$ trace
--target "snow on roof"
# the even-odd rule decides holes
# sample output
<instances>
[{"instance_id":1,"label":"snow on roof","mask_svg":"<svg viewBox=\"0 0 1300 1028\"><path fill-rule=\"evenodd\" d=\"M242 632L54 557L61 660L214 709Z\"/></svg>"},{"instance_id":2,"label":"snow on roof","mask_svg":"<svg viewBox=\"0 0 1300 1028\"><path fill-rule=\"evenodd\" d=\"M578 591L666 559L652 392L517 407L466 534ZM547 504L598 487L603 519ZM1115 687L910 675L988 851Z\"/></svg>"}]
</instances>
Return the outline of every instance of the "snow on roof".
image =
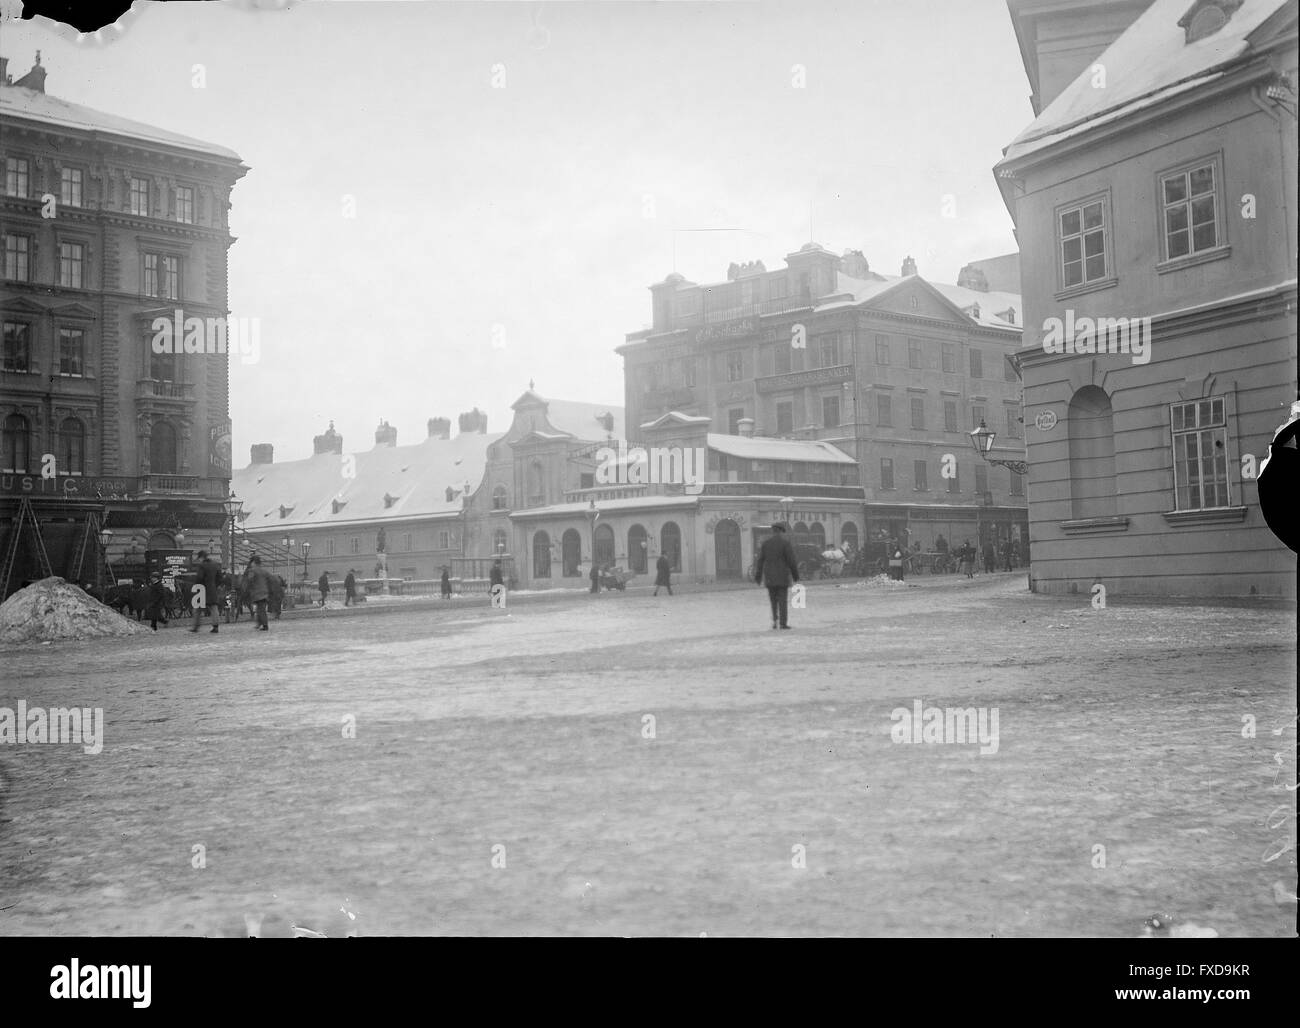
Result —
<instances>
[{"instance_id":1,"label":"snow on roof","mask_svg":"<svg viewBox=\"0 0 1300 1028\"><path fill-rule=\"evenodd\" d=\"M546 417L550 424L561 431L582 440L599 440L611 435L616 438L624 437L624 407L565 400L546 399L547 407ZM600 418L607 413L613 416L613 428L608 433Z\"/></svg>"},{"instance_id":2,"label":"snow on roof","mask_svg":"<svg viewBox=\"0 0 1300 1028\"><path fill-rule=\"evenodd\" d=\"M754 460L848 464L855 463L852 457L830 443L818 440L792 440L763 437L748 437L714 433L706 433L707 448L732 456Z\"/></svg>"},{"instance_id":3,"label":"snow on roof","mask_svg":"<svg viewBox=\"0 0 1300 1028\"><path fill-rule=\"evenodd\" d=\"M643 496L632 498L596 501L596 507L601 513L644 508L693 507L698 505L698 498L693 496ZM590 510L590 501L559 504L533 508L512 512L509 516L512 520L554 516L581 515Z\"/></svg>"},{"instance_id":4,"label":"snow on roof","mask_svg":"<svg viewBox=\"0 0 1300 1028\"><path fill-rule=\"evenodd\" d=\"M0 116L23 118L68 129L114 135L133 140L197 151L236 162L242 161L233 150L146 124L72 103L38 90L8 85L0 87Z\"/></svg>"},{"instance_id":5,"label":"snow on roof","mask_svg":"<svg viewBox=\"0 0 1300 1028\"><path fill-rule=\"evenodd\" d=\"M1155 0L1150 7L1091 64L1009 145L1002 163L1025 156L1076 133L1111 112L1131 113L1206 81L1206 77L1241 57L1249 48L1248 36L1290 0L1245 0L1220 30L1189 44L1179 22L1191 5L1191 0ZM1105 87L1094 87L1094 66L1104 69Z\"/></svg>"},{"instance_id":6,"label":"snow on roof","mask_svg":"<svg viewBox=\"0 0 1300 1028\"><path fill-rule=\"evenodd\" d=\"M342 455L332 453L318 454L303 460L271 464L252 464L233 473L231 488L244 505L243 527L249 531L327 525L389 518L393 519L457 513L462 509L465 483L475 490L483 479L487 448L503 436L469 432L450 440L429 437L417 444L396 447L382 446L355 454L355 478L344 478ZM283 520L279 516L281 504L292 509ZM450 502L445 495L449 487L458 493ZM393 498L392 505L385 505L385 495ZM344 504L336 512L335 500Z\"/></svg>"},{"instance_id":7,"label":"snow on roof","mask_svg":"<svg viewBox=\"0 0 1300 1028\"><path fill-rule=\"evenodd\" d=\"M883 281L864 281L840 273L837 284L840 291L853 294L853 304L862 304L877 299L908 281L917 280L931 287L981 325L988 327L1020 329L1023 305L1020 294L1003 292L983 292L958 286L931 282L918 275L902 277L896 276L880 276ZM1004 316L1011 309L1016 310L1016 321L1012 322ZM978 315L973 310L978 303Z\"/></svg>"}]
</instances>

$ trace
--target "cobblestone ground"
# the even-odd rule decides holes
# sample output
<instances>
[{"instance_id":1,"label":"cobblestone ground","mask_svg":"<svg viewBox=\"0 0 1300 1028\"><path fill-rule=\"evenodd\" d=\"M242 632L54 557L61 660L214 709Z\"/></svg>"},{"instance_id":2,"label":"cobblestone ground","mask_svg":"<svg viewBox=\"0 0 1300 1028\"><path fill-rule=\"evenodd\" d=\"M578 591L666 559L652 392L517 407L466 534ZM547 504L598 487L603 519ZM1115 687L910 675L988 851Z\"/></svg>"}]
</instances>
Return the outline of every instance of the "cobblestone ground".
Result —
<instances>
[{"instance_id":1,"label":"cobblestone ground","mask_svg":"<svg viewBox=\"0 0 1300 1028\"><path fill-rule=\"evenodd\" d=\"M1093 611L1088 598L1032 597L1021 575L937 579L888 590L816 584L788 633L769 631L764 594L756 588L650 597L649 591L512 601L508 611L487 610L485 598L399 609L295 613L258 635L245 623L195 637L176 627L139 639L5 650L0 705L103 707L106 721L104 749L24 744L0 748L0 934L290 935L292 923L333 935L442 934L1136 936L1154 913L1235 937L1295 934L1295 742L1295 610L1118 603ZM998 708L999 747L894 743L892 710L935 705Z\"/></svg>"}]
</instances>

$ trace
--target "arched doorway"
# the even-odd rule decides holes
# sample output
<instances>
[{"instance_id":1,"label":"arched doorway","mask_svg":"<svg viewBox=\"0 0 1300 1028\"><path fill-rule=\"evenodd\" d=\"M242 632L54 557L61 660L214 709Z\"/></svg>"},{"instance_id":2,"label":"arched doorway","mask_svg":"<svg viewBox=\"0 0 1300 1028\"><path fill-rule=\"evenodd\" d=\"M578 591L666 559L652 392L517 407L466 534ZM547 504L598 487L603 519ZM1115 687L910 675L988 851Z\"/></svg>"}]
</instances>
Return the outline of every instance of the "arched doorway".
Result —
<instances>
[{"instance_id":1,"label":"arched doorway","mask_svg":"<svg viewBox=\"0 0 1300 1028\"><path fill-rule=\"evenodd\" d=\"M533 542L533 578L551 578L551 545L549 535L546 531L540 531L535 534Z\"/></svg>"},{"instance_id":2,"label":"arched doorway","mask_svg":"<svg viewBox=\"0 0 1300 1028\"><path fill-rule=\"evenodd\" d=\"M639 574L646 573L648 562L648 542L646 530L641 524L635 524L628 531L628 555L629 567L632 572Z\"/></svg>"},{"instance_id":3,"label":"arched doorway","mask_svg":"<svg viewBox=\"0 0 1300 1028\"><path fill-rule=\"evenodd\" d=\"M607 524L597 526L595 530L594 549L594 558L598 566L612 566L615 562L615 540L613 528Z\"/></svg>"},{"instance_id":4,"label":"arched doorway","mask_svg":"<svg viewBox=\"0 0 1300 1028\"><path fill-rule=\"evenodd\" d=\"M680 528L675 522L667 522L661 530L660 549L661 553L667 557L672 571L681 572L681 533Z\"/></svg>"},{"instance_id":5,"label":"arched doorway","mask_svg":"<svg viewBox=\"0 0 1300 1028\"><path fill-rule=\"evenodd\" d=\"M581 535L576 529L570 528L563 533L562 540L562 577L582 577L579 567L581 563Z\"/></svg>"},{"instance_id":6,"label":"arched doorway","mask_svg":"<svg viewBox=\"0 0 1300 1028\"><path fill-rule=\"evenodd\" d=\"M736 522L730 519L721 519L714 528L715 569L717 579L739 579L742 575L742 566L740 529Z\"/></svg>"},{"instance_id":7,"label":"arched doorway","mask_svg":"<svg viewBox=\"0 0 1300 1028\"><path fill-rule=\"evenodd\" d=\"M842 547L848 547L856 550L858 546L858 533L856 525L849 521L842 526L841 535L841 543Z\"/></svg>"},{"instance_id":8,"label":"arched doorway","mask_svg":"<svg viewBox=\"0 0 1300 1028\"><path fill-rule=\"evenodd\" d=\"M1072 518L1078 519L1116 515L1115 458L1112 406L1109 396L1099 387L1089 385L1078 390L1070 401L1067 425Z\"/></svg>"}]
</instances>

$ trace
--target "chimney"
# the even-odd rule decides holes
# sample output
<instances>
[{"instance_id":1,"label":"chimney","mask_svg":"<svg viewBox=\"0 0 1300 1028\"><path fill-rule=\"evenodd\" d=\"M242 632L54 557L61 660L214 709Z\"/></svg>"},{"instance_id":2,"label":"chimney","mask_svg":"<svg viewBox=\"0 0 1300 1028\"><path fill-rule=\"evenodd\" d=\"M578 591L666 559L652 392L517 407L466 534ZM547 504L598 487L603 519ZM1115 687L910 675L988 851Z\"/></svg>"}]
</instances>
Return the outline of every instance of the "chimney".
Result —
<instances>
[{"instance_id":1,"label":"chimney","mask_svg":"<svg viewBox=\"0 0 1300 1028\"><path fill-rule=\"evenodd\" d=\"M325 433L314 437L314 454L333 453L342 455L342 437L335 431L333 421L329 422L329 427Z\"/></svg>"},{"instance_id":2,"label":"chimney","mask_svg":"<svg viewBox=\"0 0 1300 1028\"><path fill-rule=\"evenodd\" d=\"M479 411L476 406L471 412L459 414L458 421L460 434L473 433L486 434L487 422L487 413Z\"/></svg>"},{"instance_id":3,"label":"chimney","mask_svg":"<svg viewBox=\"0 0 1300 1028\"><path fill-rule=\"evenodd\" d=\"M753 418L743 417L737 421L738 429L738 434L742 437L749 438L753 438L755 422Z\"/></svg>"},{"instance_id":4,"label":"chimney","mask_svg":"<svg viewBox=\"0 0 1300 1028\"><path fill-rule=\"evenodd\" d=\"M986 274L982 269L969 263L960 270L956 285L960 287L981 292L989 292L989 287Z\"/></svg>"},{"instance_id":5,"label":"chimney","mask_svg":"<svg viewBox=\"0 0 1300 1028\"><path fill-rule=\"evenodd\" d=\"M914 276L918 274L917 266L915 261L910 255L904 258L902 265L901 274L903 277Z\"/></svg>"},{"instance_id":6,"label":"chimney","mask_svg":"<svg viewBox=\"0 0 1300 1028\"><path fill-rule=\"evenodd\" d=\"M31 70L19 79L14 85L29 88L35 91L43 93L46 74L45 70L40 63L40 50L35 53L35 62Z\"/></svg>"},{"instance_id":7,"label":"chimney","mask_svg":"<svg viewBox=\"0 0 1300 1028\"><path fill-rule=\"evenodd\" d=\"M441 417L427 419L427 430L428 438L434 438L446 440L450 439L450 419Z\"/></svg>"},{"instance_id":8,"label":"chimney","mask_svg":"<svg viewBox=\"0 0 1300 1028\"><path fill-rule=\"evenodd\" d=\"M390 425L385 420L381 420L375 431L375 444L376 448L382 446L395 447L397 439L397 432L396 428Z\"/></svg>"},{"instance_id":9,"label":"chimney","mask_svg":"<svg viewBox=\"0 0 1300 1028\"><path fill-rule=\"evenodd\" d=\"M273 463L273 445L268 443L262 443L260 444L253 444L250 448L250 463L254 465L269 465Z\"/></svg>"},{"instance_id":10,"label":"chimney","mask_svg":"<svg viewBox=\"0 0 1300 1028\"><path fill-rule=\"evenodd\" d=\"M845 275L859 279L866 279L870 274L869 263L861 250L845 250L842 259L841 269Z\"/></svg>"},{"instance_id":11,"label":"chimney","mask_svg":"<svg viewBox=\"0 0 1300 1028\"><path fill-rule=\"evenodd\" d=\"M11 85L11 80L7 73L8 58L0 56L0 85Z\"/></svg>"}]
</instances>

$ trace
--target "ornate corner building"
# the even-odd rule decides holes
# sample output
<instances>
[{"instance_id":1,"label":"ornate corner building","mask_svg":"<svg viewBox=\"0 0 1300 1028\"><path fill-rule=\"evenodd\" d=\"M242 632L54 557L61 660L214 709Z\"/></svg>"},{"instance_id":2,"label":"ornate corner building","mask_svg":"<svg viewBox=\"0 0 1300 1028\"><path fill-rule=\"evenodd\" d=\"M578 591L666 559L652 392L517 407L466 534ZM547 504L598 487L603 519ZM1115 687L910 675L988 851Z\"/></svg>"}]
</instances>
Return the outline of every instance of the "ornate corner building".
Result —
<instances>
[{"instance_id":1,"label":"ornate corner building","mask_svg":"<svg viewBox=\"0 0 1300 1028\"><path fill-rule=\"evenodd\" d=\"M225 148L60 100L48 94L38 52L33 68L14 82L0 57L0 288L3 354L0 370L0 516L6 527L0 547L16 550L7 590L44 572L35 547L23 538L14 549L15 518L24 498L30 501L53 573L91 580L96 571L80 563L91 515L109 529L108 556L124 575L141 572L146 554L178 547L177 532L188 533L191 547L222 541L230 474L227 330L227 253L233 241L228 220L232 187L248 170L236 153Z\"/></svg>"}]
</instances>

